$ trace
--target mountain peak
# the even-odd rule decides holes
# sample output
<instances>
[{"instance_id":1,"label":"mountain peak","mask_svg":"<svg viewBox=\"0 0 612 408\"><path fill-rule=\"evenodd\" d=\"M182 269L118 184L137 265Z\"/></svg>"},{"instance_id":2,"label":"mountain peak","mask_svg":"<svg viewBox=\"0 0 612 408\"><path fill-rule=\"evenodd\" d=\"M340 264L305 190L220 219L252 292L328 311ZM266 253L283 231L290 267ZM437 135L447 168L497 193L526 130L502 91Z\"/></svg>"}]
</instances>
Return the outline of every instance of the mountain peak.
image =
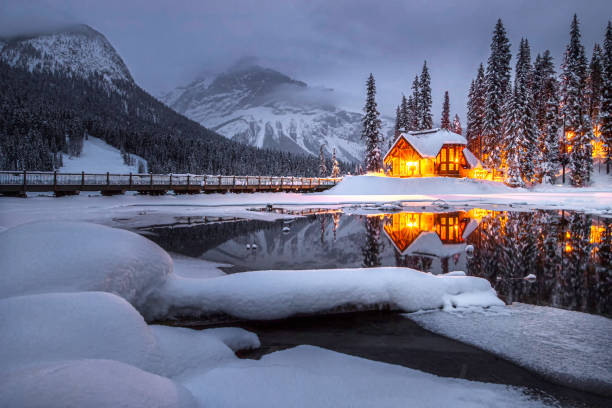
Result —
<instances>
[{"instance_id":1,"label":"mountain peak","mask_svg":"<svg viewBox=\"0 0 612 408\"><path fill-rule=\"evenodd\" d=\"M124 62L105 36L89 26L84 24L76 24L32 34L22 35L4 39L4 46L0 48L0 60L14 67L20 67L32 71L64 72L68 75L77 75L85 78L94 75L100 75L106 80L112 83L115 80L133 82L132 76Z\"/></svg>"}]
</instances>

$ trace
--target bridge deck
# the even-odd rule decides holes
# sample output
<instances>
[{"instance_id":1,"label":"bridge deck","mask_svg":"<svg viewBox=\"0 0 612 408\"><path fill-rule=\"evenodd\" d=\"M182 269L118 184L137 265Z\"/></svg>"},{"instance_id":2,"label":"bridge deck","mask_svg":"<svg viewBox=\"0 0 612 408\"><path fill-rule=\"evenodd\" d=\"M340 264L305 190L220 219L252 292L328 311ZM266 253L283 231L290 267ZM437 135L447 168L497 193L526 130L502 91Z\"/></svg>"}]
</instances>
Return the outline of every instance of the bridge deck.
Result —
<instances>
[{"instance_id":1,"label":"bridge deck","mask_svg":"<svg viewBox=\"0 0 612 408\"><path fill-rule=\"evenodd\" d=\"M107 173L103 174L77 173L0 171L0 194L20 195L29 192L54 192L58 195L69 194L77 194L81 191L99 191L105 194L120 194L127 191L137 191L142 193L161 194L171 190L177 193L247 192L270 191L321 191L333 187L341 178L278 177L262 176L225 176L181 174L117 174Z\"/></svg>"}]
</instances>

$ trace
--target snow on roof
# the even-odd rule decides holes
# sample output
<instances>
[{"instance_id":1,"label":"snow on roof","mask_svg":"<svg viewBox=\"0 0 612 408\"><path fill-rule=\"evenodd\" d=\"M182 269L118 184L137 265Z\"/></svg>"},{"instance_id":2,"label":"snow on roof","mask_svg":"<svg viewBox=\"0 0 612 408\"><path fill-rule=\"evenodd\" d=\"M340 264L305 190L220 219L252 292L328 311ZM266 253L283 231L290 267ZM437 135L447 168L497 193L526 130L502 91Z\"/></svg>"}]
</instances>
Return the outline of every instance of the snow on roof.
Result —
<instances>
[{"instance_id":1,"label":"snow on roof","mask_svg":"<svg viewBox=\"0 0 612 408\"><path fill-rule=\"evenodd\" d=\"M450 244L444 244L436 232L428 232L424 231L403 251L401 255L421 255L438 257L443 258L452 256L459 253L463 253L465 251L466 243Z\"/></svg>"},{"instance_id":2,"label":"snow on roof","mask_svg":"<svg viewBox=\"0 0 612 408\"><path fill-rule=\"evenodd\" d=\"M401 133L387 154L388 155L398 141L402 138L412 145L423 158L435 158L444 144L456 144L467 145L467 141L464 137L460 135L445 129L436 128L422 131L414 131L406 133Z\"/></svg>"},{"instance_id":3,"label":"snow on roof","mask_svg":"<svg viewBox=\"0 0 612 408\"><path fill-rule=\"evenodd\" d=\"M463 153L470 168L483 167L481 162L474 155L469 149L465 148L464 150L463 148Z\"/></svg>"}]
</instances>

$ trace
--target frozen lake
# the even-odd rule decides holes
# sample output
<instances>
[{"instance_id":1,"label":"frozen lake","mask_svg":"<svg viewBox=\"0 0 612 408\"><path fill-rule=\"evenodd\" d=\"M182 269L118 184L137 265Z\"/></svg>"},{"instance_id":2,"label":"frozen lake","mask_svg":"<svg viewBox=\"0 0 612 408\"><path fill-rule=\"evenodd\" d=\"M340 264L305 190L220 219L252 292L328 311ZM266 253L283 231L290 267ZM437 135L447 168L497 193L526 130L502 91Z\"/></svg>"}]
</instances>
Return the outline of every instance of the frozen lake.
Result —
<instances>
[{"instance_id":1,"label":"frozen lake","mask_svg":"<svg viewBox=\"0 0 612 408\"><path fill-rule=\"evenodd\" d=\"M606 315L612 314L610 298L612 267L611 237L612 219L580 212L543 210L529 211L496 211L481 209L450 209L439 212L408 212L356 214L349 209L333 210L288 220L269 221L243 220L205 222L200 218L178 225L144 228L143 233L168 251L230 265L222 269L229 274L251 270L339 268L367 266L405 266L436 274L458 271L488 279L505 303L518 302L556 307Z\"/></svg>"}]
</instances>

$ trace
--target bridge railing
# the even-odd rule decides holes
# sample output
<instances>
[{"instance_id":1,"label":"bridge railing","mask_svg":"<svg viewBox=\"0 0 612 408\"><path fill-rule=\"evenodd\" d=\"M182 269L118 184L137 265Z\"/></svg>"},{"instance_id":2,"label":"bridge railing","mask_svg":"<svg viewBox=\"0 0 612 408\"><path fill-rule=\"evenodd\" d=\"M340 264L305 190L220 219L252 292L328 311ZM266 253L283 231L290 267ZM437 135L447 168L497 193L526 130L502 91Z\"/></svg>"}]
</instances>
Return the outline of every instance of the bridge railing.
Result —
<instances>
[{"instance_id":1,"label":"bridge railing","mask_svg":"<svg viewBox=\"0 0 612 408\"><path fill-rule=\"evenodd\" d=\"M276 187L280 188L332 186L339 182L341 178L282 177L276 176L236 176L181 174L133 174L97 173L71 173L24 171L0 171L0 185L10 185L67 186L185 186L199 186L203 187L210 186L230 188L234 186L239 187Z\"/></svg>"}]
</instances>

